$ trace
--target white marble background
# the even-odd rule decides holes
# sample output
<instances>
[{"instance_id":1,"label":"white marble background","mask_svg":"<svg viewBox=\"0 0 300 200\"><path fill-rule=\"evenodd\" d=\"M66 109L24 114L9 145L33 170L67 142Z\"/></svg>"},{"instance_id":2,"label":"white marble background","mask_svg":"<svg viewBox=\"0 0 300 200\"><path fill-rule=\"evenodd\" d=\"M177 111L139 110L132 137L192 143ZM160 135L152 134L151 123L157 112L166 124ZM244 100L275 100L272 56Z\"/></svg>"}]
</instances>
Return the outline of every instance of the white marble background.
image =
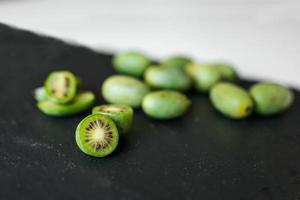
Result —
<instances>
[{"instance_id":1,"label":"white marble background","mask_svg":"<svg viewBox=\"0 0 300 200\"><path fill-rule=\"evenodd\" d=\"M199 61L208 60L221 60L233 63L236 65L243 77L279 81L288 85L300 88L300 0L169 0L108 0L0 0L0 22L60 38L85 45L101 51L115 52L125 49L139 49L158 59L177 53L184 53L192 56Z\"/></svg>"}]
</instances>

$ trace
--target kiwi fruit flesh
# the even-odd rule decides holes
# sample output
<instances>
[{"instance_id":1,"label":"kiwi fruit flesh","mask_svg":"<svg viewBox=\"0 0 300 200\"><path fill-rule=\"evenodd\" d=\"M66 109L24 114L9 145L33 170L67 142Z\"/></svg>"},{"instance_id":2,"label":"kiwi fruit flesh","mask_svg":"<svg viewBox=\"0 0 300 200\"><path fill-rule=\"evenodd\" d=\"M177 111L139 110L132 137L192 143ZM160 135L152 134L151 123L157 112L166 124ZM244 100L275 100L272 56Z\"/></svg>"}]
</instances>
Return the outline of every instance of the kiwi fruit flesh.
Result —
<instances>
[{"instance_id":1,"label":"kiwi fruit flesh","mask_svg":"<svg viewBox=\"0 0 300 200\"><path fill-rule=\"evenodd\" d=\"M76 142L81 151L90 156L99 157L104 157L110 154L114 151L118 144L119 138L119 134L116 126L112 119L106 116L99 114L93 114L84 118L78 125L76 129L75 138L76 138Z\"/></svg>"},{"instance_id":2,"label":"kiwi fruit flesh","mask_svg":"<svg viewBox=\"0 0 300 200\"><path fill-rule=\"evenodd\" d=\"M44 84L45 89L47 94L51 100L57 103L64 104L70 102L75 97L77 92L78 80L76 76L72 73L68 71L55 71L51 73L50 73L47 78Z\"/></svg>"},{"instance_id":3,"label":"kiwi fruit flesh","mask_svg":"<svg viewBox=\"0 0 300 200\"><path fill-rule=\"evenodd\" d=\"M67 104L59 104L54 102L50 99L49 98L38 101L37 105L40 110L44 113L50 116L67 116L72 115L83 112L92 106L95 100L95 96L93 93L89 91L84 91L86 92L79 92L71 102Z\"/></svg>"},{"instance_id":4,"label":"kiwi fruit flesh","mask_svg":"<svg viewBox=\"0 0 300 200\"><path fill-rule=\"evenodd\" d=\"M107 105L102 105L94 107L92 111L92 113L98 113L107 116L113 120L117 126L120 135L124 135L130 129L134 112L132 108L130 106L122 104L105 104Z\"/></svg>"}]
</instances>

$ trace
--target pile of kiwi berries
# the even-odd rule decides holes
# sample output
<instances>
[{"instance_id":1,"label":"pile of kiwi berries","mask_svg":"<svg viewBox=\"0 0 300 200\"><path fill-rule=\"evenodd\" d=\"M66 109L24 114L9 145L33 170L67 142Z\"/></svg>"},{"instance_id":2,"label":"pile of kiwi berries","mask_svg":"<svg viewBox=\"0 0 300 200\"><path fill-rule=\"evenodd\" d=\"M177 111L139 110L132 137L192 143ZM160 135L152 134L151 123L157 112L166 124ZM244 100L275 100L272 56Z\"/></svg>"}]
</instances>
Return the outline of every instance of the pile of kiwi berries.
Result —
<instances>
[{"instance_id":1,"label":"pile of kiwi berries","mask_svg":"<svg viewBox=\"0 0 300 200\"><path fill-rule=\"evenodd\" d=\"M232 65L224 63L198 63L186 56L175 56L168 58L157 64L153 64L150 58L143 53L132 51L126 51L115 55L112 61L113 67L119 74L106 78L102 84L101 91L104 100L111 104L99 105L92 109L92 114L84 118L77 126L75 136L77 145L85 154L96 157L103 157L112 153L118 145L119 137L125 135L129 130L131 126L135 108L141 108L147 116L160 120L174 119L184 115L192 103L184 93L192 89L200 93L207 93L214 108L225 116L235 119L240 119L248 117L253 113L260 115L272 115L280 113L288 109L293 102L294 96L291 90L277 83L263 82L254 84L248 91L237 84L239 77L237 72ZM80 82L77 76L68 71L56 71L49 74L43 87L35 89L34 94L39 109L44 113L51 116L64 116L76 114L91 108L96 98L92 92L79 90Z\"/></svg>"},{"instance_id":2,"label":"pile of kiwi berries","mask_svg":"<svg viewBox=\"0 0 300 200\"><path fill-rule=\"evenodd\" d=\"M152 64L149 58L142 53L129 51L115 55L113 59L113 65L116 71L123 75L114 75L106 79L102 87L102 94L105 100L112 103L123 103L128 104L136 108L141 107L146 114L151 117L157 119L172 119L183 115L189 109L190 101L184 93L192 89L200 93L207 93L214 108L225 116L235 119L240 119L248 117L254 112L259 115L272 115L280 113L288 109L293 102L294 96L291 90L279 84L267 82L256 83L248 91L237 84L239 76L236 70L231 64L223 63L199 63L186 56L175 56L168 58L157 64Z\"/></svg>"}]
</instances>

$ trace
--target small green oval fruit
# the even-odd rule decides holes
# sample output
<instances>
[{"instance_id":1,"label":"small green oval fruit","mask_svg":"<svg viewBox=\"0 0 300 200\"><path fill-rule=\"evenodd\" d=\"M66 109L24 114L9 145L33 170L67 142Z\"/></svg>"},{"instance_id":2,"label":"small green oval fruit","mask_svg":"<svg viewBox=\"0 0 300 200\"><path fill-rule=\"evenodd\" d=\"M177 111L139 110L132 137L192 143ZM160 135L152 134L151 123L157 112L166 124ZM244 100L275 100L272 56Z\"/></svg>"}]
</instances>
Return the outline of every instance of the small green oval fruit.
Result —
<instances>
[{"instance_id":1,"label":"small green oval fruit","mask_svg":"<svg viewBox=\"0 0 300 200\"><path fill-rule=\"evenodd\" d=\"M255 109L256 113L263 115L270 115L274 114L279 113L287 109L291 106L293 102L294 96L291 90L278 84L263 82L265 83L260 83L253 85L250 89L250 93L254 101L255 105Z\"/></svg>"},{"instance_id":2,"label":"small green oval fruit","mask_svg":"<svg viewBox=\"0 0 300 200\"><path fill-rule=\"evenodd\" d=\"M53 101L57 103L64 104L70 102L75 96L77 92L77 85L78 87L77 77L72 73L68 71L55 71L51 73L50 73L47 78L44 84L44 87L48 97Z\"/></svg>"},{"instance_id":3,"label":"small green oval fruit","mask_svg":"<svg viewBox=\"0 0 300 200\"><path fill-rule=\"evenodd\" d=\"M177 68L181 69L185 67L188 64L192 62L192 61L189 57L183 56L174 56L169 58L168 58L161 62L161 65L164 67Z\"/></svg>"},{"instance_id":4,"label":"small green oval fruit","mask_svg":"<svg viewBox=\"0 0 300 200\"><path fill-rule=\"evenodd\" d=\"M112 76L107 78L104 82L102 86L102 94L104 98L107 102L118 104L124 104L129 105L135 108L140 107L144 96L150 91L149 87L141 81L135 78L129 76L121 75L114 75Z\"/></svg>"},{"instance_id":5,"label":"small green oval fruit","mask_svg":"<svg viewBox=\"0 0 300 200\"><path fill-rule=\"evenodd\" d=\"M191 86L191 79L181 70L177 68L166 68L158 66L152 66L147 69L144 76L147 84L154 88L163 89L171 89L183 91L187 91Z\"/></svg>"},{"instance_id":6,"label":"small green oval fruit","mask_svg":"<svg viewBox=\"0 0 300 200\"><path fill-rule=\"evenodd\" d=\"M186 73L193 79L195 86L196 90L202 92L207 92L216 84L221 81L222 77L220 73L215 67L211 66L211 64L190 64L186 66Z\"/></svg>"},{"instance_id":7,"label":"small green oval fruit","mask_svg":"<svg viewBox=\"0 0 300 200\"><path fill-rule=\"evenodd\" d=\"M38 101L37 105L40 110L44 113L50 116L67 116L77 114L82 112L90 108L93 104L95 100L95 97L93 93L88 91L84 91L86 92L81 92L77 94L73 100L67 104L58 104L47 98L42 100Z\"/></svg>"},{"instance_id":8,"label":"small green oval fruit","mask_svg":"<svg viewBox=\"0 0 300 200\"><path fill-rule=\"evenodd\" d=\"M187 110L190 104L190 100L183 94L179 92L175 91L161 90L163 91L158 91L152 92L146 95L143 101L142 106L144 112L149 116L156 119L172 119L180 116L184 114Z\"/></svg>"},{"instance_id":9,"label":"small green oval fruit","mask_svg":"<svg viewBox=\"0 0 300 200\"><path fill-rule=\"evenodd\" d=\"M236 85L229 83L219 83L212 88L210 92L210 99L214 107L219 111L225 115L231 118L238 119L244 118L248 116L252 113L253 107L253 103L251 98L249 94L242 88Z\"/></svg>"},{"instance_id":10,"label":"small green oval fruit","mask_svg":"<svg viewBox=\"0 0 300 200\"><path fill-rule=\"evenodd\" d=\"M215 66L221 75L222 79L222 80L227 81L233 82L237 80L238 80L238 74L234 67L232 65L224 63L217 63L213 64L214 68Z\"/></svg>"},{"instance_id":11,"label":"small green oval fruit","mask_svg":"<svg viewBox=\"0 0 300 200\"><path fill-rule=\"evenodd\" d=\"M116 55L113 59L113 65L116 70L117 71L121 73L134 76L141 77L146 69L150 64L151 63L150 59L143 54L138 52L128 51L130 52L123 52L119 54Z\"/></svg>"},{"instance_id":12,"label":"small green oval fruit","mask_svg":"<svg viewBox=\"0 0 300 200\"><path fill-rule=\"evenodd\" d=\"M111 118L116 124L120 135L124 135L130 129L132 122L133 115L134 111L133 110L130 106L122 104L105 104L107 105L102 105L94 107L92 111L93 114L97 113L100 114L105 115Z\"/></svg>"}]
</instances>

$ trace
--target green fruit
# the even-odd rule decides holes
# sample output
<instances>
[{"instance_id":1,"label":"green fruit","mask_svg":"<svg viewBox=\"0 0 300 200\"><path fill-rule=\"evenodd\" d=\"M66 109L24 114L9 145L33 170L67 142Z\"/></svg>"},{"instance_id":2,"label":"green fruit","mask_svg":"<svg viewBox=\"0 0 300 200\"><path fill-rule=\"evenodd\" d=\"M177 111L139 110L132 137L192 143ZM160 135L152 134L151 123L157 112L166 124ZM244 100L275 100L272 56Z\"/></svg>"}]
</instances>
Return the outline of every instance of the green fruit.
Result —
<instances>
[{"instance_id":1,"label":"green fruit","mask_svg":"<svg viewBox=\"0 0 300 200\"><path fill-rule=\"evenodd\" d=\"M141 77L146 69L150 64L151 63L150 59L143 54L138 52L128 51L130 52L123 52L114 56L113 61L113 65L116 70L117 71L125 74L134 76Z\"/></svg>"},{"instance_id":2,"label":"green fruit","mask_svg":"<svg viewBox=\"0 0 300 200\"><path fill-rule=\"evenodd\" d=\"M148 86L141 81L135 78L129 76L121 75L114 75L112 76L107 78L104 82L102 86L102 94L104 98L107 102L118 104L124 104L129 105L135 108L140 107L141 104L144 96L150 91Z\"/></svg>"},{"instance_id":3,"label":"green fruit","mask_svg":"<svg viewBox=\"0 0 300 200\"><path fill-rule=\"evenodd\" d=\"M70 102L75 97L77 90L78 83L77 81L77 77L72 73L68 71L55 71L51 73L50 73L47 78L44 85L47 94L49 98L53 101L57 103L64 104Z\"/></svg>"},{"instance_id":4,"label":"green fruit","mask_svg":"<svg viewBox=\"0 0 300 200\"><path fill-rule=\"evenodd\" d=\"M109 117L99 114L92 114L83 119L79 124L76 129L76 135L75 133L76 142L81 151L88 155L96 157L104 157L110 154L114 151L118 144L119 136L117 128L115 124Z\"/></svg>"},{"instance_id":5,"label":"green fruit","mask_svg":"<svg viewBox=\"0 0 300 200\"><path fill-rule=\"evenodd\" d=\"M106 104L108 105L103 105L94 107L92 111L93 114L97 113L100 114L105 115L111 118L115 123L116 124L120 135L124 135L124 133L128 132L129 128L131 127L133 115L133 110L130 106L121 104Z\"/></svg>"},{"instance_id":6,"label":"green fruit","mask_svg":"<svg viewBox=\"0 0 300 200\"><path fill-rule=\"evenodd\" d=\"M175 91L161 90L163 91L158 91L152 92L146 95L144 98L142 105L143 111L149 116L156 119L172 119L183 115L187 110L190 105L190 100L183 94L179 92Z\"/></svg>"},{"instance_id":7,"label":"green fruit","mask_svg":"<svg viewBox=\"0 0 300 200\"><path fill-rule=\"evenodd\" d=\"M287 88L275 83L270 83L264 82L266 83L260 83L253 85L250 89L250 93L254 101L255 105L255 109L256 113L263 115L270 115L274 114L279 113L287 109L292 105L294 98L293 92Z\"/></svg>"},{"instance_id":8,"label":"green fruit","mask_svg":"<svg viewBox=\"0 0 300 200\"><path fill-rule=\"evenodd\" d=\"M222 79L222 80L226 81L230 81L233 82L237 80L238 80L238 75L236 71L233 66L230 65L225 63L217 63L213 64L214 68L215 66L221 75Z\"/></svg>"},{"instance_id":9,"label":"green fruit","mask_svg":"<svg viewBox=\"0 0 300 200\"><path fill-rule=\"evenodd\" d=\"M191 79L181 70L177 68L167 68L156 66L152 66L147 69L145 73L145 80L147 84L154 88L165 89L171 89L183 91L187 91L190 88L191 84Z\"/></svg>"},{"instance_id":10,"label":"green fruit","mask_svg":"<svg viewBox=\"0 0 300 200\"><path fill-rule=\"evenodd\" d=\"M44 88L45 87L41 87L34 89L33 94L35 100L38 101L45 100L47 98L47 94Z\"/></svg>"},{"instance_id":11,"label":"green fruit","mask_svg":"<svg viewBox=\"0 0 300 200\"><path fill-rule=\"evenodd\" d=\"M212 88L210 92L210 99L214 107L219 111L225 115L231 118L238 119L244 118L248 116L252 113L253 107L253 103L251 98L249 94L242 88L236 85L229 83L219 83Z\"/></svg>"},{"instance_id":12,"label":"green fruit","mask_svg":"<svg viewBox=\"0 0 300 200\"><path fill-rule=\"evenodd\" d=\"M82 92L78 93L75 97L70 103L66 104L58 104L54 102L49 99L40 100L37 105L40 110L44 113L51 116L66 116L75 114L80 113L86 110L92 106L95 100L95 95L91 92L85 91L87 92Z\"/></svg>"},{"instance_id":13,"label":"green fruit","mask_svg":"<svg viewBox=\"0 0 300 200\"><path fill-rule=\"evenodd\" d=\"M186 73L193 79L195 86L196 90L202 92L207 92L216 84L221 81L222 77L219 71L214 67L210 64L190 64L186 66Z\"/></svg>"},{"instance_id":14,"label":"green fruit","mask_svg":"<svg viewBox=\"0 0 300 200\"><path fill-rule=\"evenodd\" d=\"M189 58L185 56L175 56L168 58L160 63L164 67L177 68L182 69L188 64L192 62L193 61Z\"/></svg>"}]
</instances>

